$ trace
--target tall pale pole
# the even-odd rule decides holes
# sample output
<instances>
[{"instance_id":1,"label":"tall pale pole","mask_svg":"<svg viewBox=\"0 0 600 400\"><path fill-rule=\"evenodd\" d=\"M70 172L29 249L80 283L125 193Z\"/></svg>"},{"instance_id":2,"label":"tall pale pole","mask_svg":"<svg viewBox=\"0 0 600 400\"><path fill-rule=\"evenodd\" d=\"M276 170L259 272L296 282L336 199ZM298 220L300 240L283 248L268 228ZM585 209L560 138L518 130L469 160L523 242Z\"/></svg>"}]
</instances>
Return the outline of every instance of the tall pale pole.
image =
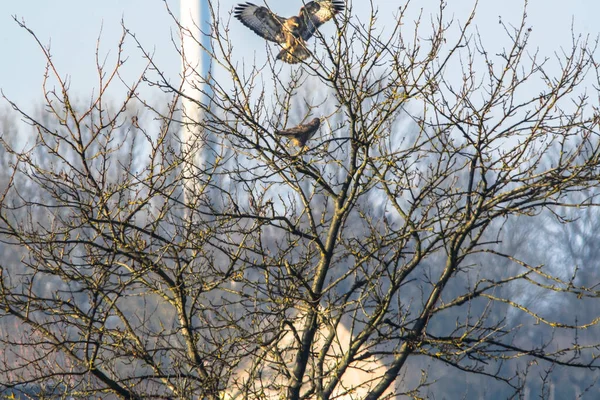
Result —
<instances>
[{"instance_id":1,"label":"tall pale pole","mask_svg":"<svg viewBox=\"0 0 600 400\"><path fill-rule=\"evenodd\" d=\"M210 86L208 82L210 78L210 57L209 52L211 48L210 38L211 26L211 18L208 0L180 0L180 22L182 39L181 52L183 82L182 87L183 96L182 103L182 119L181 138L185 157L187 161L184 167L186 202L192 200L190 195L202 187L197 178L206 172L210 173L215 161L214 141L209 130L205 128L205 122L206 114L203 107L209 108L210 103Z\"/></svg>"}]
</instances>

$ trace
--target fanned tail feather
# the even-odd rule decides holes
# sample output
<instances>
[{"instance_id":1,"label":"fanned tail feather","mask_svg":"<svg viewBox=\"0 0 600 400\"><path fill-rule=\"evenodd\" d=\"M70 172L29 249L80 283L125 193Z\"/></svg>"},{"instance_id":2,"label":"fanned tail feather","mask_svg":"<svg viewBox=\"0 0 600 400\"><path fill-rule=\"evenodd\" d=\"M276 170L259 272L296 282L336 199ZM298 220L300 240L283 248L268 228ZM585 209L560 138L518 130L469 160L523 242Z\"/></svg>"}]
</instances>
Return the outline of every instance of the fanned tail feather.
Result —
<instances>
[{"instance_id":1,"label":"fanned tail feather","mask_svg":"<svg viewBox=\"0 0 600 400\"><path fill-rule=\"evenodd\" d=\"M283 48L277 56L277 59L291 64L300 62L307 59L311 56L311 52L303 45L298 43L292 46L285 48Z\"/></svg>"}]
</instances>

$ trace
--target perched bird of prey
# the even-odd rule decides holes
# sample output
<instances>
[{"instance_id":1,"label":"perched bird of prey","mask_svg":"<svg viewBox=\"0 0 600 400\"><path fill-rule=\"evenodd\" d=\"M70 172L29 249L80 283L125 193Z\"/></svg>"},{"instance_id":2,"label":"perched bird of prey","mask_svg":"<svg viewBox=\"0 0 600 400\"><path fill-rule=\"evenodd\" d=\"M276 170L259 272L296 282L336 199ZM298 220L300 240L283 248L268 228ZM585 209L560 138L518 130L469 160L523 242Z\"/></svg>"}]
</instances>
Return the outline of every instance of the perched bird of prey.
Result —
<instances>
[{"instance_id":1,"label":"perched bird of prey","mask_svg":"<svg viewBox=\"0 0 600 400\"><path fill-rule=\"evenodd\" d=\"M268 8L249 3L237 5L234 10L234 16L257 34L267 40L279 43L283 48L276 58L288 63L297 63L308 58L311 54L305 43L315 32L319 26L331 19L338 13L344 10L344 2L340 0L319 0L307 2L300 10L299 15L288 18L283 18L271 12Z\"/></svg>"},{"instance_id":2,"label":"perched bird of prey","mask_svg":"<svg viewBox=\"0 0 600 400\"><path fill-rule=\"evenodd\" d=\"M320 118L314 118L306 124L301 124L292 128L281 130L275 131L276 134L290 137L292 142L295 146L304 147L306 143L315 133L319 129L321 122Z\"/></svg>"}]
</instances>

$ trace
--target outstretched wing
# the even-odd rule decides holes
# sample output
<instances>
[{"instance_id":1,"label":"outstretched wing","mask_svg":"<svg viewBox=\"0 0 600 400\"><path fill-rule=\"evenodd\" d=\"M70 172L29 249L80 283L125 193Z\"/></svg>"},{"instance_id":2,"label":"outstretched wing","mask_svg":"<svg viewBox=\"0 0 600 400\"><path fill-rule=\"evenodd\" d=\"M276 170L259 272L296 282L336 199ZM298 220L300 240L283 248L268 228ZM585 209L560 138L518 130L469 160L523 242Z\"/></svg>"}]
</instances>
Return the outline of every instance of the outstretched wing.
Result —
<instances>
[{"instance_id":1,"label":"outstretched wing","mask_svg":"<svg viewBox=\"0 0 600 400\"><path fill-rule=\"evenodd\" d=\"M321 25L334 17L338 13L344 10L344 2L340 0L319 0L317 1L311 1L301 8L300 13L300 17L302 22L301 33L302 39L306 40L310 38L318 28Z\"/></svg>"},{"instance_id":2,"label":"outstretched wing","mask_svg":"<svg viewBox=\"0 0 600 400\"><path fill-rule=\"evenodd\" d=\"M265 7L260 6L247 2L249 3L237 5L234 10L234 16L238 19L245 25L257 34L267 40L279 43L283 43L286 39L282 27L286 20L286 19L278 16Z\"/></svg>"}]
</instances>

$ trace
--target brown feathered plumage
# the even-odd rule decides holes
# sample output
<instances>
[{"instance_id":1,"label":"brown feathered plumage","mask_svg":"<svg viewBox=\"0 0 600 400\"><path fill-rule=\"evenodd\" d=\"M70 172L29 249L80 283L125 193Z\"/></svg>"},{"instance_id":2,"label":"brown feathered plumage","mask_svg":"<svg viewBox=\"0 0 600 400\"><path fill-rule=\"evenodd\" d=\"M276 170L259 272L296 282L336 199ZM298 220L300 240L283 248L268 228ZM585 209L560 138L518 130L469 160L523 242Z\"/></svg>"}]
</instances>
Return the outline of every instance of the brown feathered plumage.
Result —
<instances>
[{"instance_id":1,"label":"brown feathered plumage","mask_svg":"<svg viewBox=\"0 0 600 400\"><path fill-rule=\"evenodd\" d=\"M311 53L307 48L305 42L314 34L318 27L332 18L338 13L344 10L344 2L340 0L320 0L308 2L300 11L299 15L288 18L278 16L265 7L258 6L252 3L240 4L235 7L233 15L244 24L264 39L279 43L283 48L276 58L288 63L297 63L310 57Z\"/></svg>"},{"instance_id":2,"label":"brown feathered plumage","mask_svg":"<svg viewBox=\"0 0 600 400\"><path fill-rule=\"evenodd\" d=\"M307 142L316 132L319 129L321 121L319 118L314 118L306 124L301 124L292 128L281 130L275 131L276 134L284 136L290 137L292 143L296 146L304 147Z\"/></svg>"}]
</instances>

